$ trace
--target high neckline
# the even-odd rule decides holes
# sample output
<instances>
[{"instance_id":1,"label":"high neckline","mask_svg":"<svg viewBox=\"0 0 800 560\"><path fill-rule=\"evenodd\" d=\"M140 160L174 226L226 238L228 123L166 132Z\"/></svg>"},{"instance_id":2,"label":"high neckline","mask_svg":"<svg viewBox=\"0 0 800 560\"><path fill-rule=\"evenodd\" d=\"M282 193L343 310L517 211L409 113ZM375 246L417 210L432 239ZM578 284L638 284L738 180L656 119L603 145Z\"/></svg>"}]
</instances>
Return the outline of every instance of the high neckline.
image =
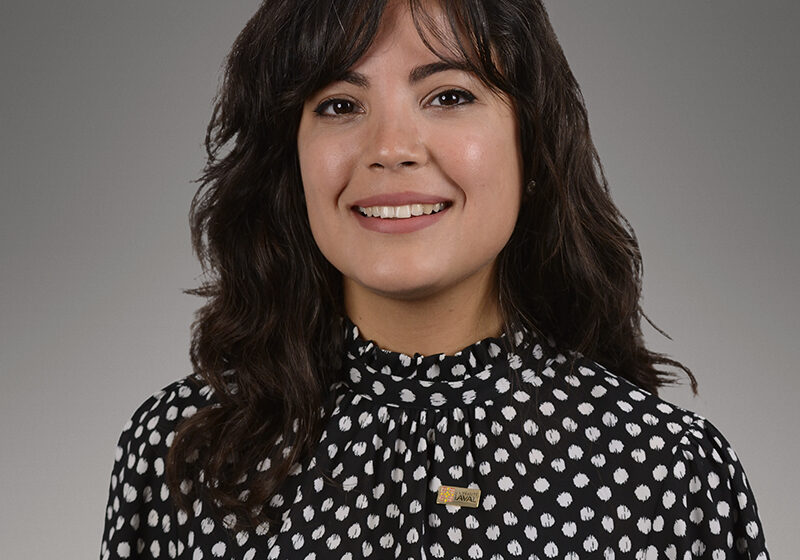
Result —
<instances>
[{"instance_id":1,"label":"high neckline","mask_svg":"<svg viewBox=\"0 0 800 560\"><path fill-rule=\"evenodd\" d=\"M528 331L519 331L510 336L506 332L498 337L486 337L453 354L410 355L381 348L373 341L362 338L359 328L345 316L345 354L344 363L346 383L356 392L371 400L391 406L414 408L451 408L483 402L492 395L505 392L510 388L510 372L522 366L521 354L529 353L528 346L533 337Z\"/></svg>"}]
</instances>

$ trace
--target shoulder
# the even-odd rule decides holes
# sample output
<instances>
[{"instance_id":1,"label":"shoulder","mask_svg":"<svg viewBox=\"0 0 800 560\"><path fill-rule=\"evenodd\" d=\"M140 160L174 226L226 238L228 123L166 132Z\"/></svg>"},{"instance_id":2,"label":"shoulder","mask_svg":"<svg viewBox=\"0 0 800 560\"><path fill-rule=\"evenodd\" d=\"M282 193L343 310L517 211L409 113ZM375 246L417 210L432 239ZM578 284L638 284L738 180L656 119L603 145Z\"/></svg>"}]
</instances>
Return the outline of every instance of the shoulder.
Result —
<instances>
[{"instance_id":1,"label":"shoulder","mask_svg":"<svg viewBox=\"0 0 800 560\"><path fill-rule=\"evenodd\" d=\"M193 374L171 383L146 398L135 410L122 428L122 433L130 432L138 437L144 432L172 430L182 418L190 417L200 408L214 404L213 390L199 375Z\"/></svg>"},{"instance_id":2,"label":"shoulder","mask_svg":"<svg viewBox=\"0 0 800 560\"><path fill-rule=\"evenodd\" d=\"M214 390L198 375L192 374L169 384L152 394L139 404L122 427L116 448L115 467L135 468L143 475L145 469L152 470L153 462L157 462L159 474L163 471L164 459L175 435L175 430L180 421L193 415L201 408L215 405Z\"/></svg>"},{"instance_id":3,"label":"shoulder","mask_svg":"<svg viewBox=\"0 0 800 560\"><path fill-rule=\"evenodd\" d=\"M712 469L733 472L741 469L737 455L725 435L705 416L670 402L613 373L602 365L579 355L551 364L554 387L549 398L544 398L540 408L549 407L545 412L559 408L564 412L558 418L561 430L574 431L582 441L588 440L597 453L597 464L612 470L620 469L620 479L624 479L631 471L647 472L650 484L663 482L668 472L679 475L692 463L694 467L706 471Z\"/></svg>"},{"instance_id":4,"label":"shoulder","mask_svg":"<svg viewBox=\"0 0 800 560\"><path fill-rule=\"evenodd\" d=\"M742 465L732 445L716 425L702 415L669 402L612 373L601 365L581 357L557 384L572 388L570 398L576 401L576 415L585 414L585 437L593 441L599 452L591 459L595 466L606 468L612 476L601 498L618 495L621 488L627 487L642 504L651 504L655 512L644 518L643 526L650 535L651 546L668 557L700 556L706 551L715 554L749 551L752 558L767 558L763 531L754 495Z\"/></svg>"},{"instance_id":5,"label":"shoulder","mask_svg":"<svg viewBox=\"0 0 800 560\"><path fill-rule=\"evenodd\" d=\"M176 523L186 522L185 512L176 512L171 501L170 492L165 480L166 458L178 424L182 419L193 416L200 408L214 405L214 393L199 375L191 375L167 385L144 400L125 423L119 436L110 481L101 554L101 558L115 558L146 557L135 555L135 550L142 554L142 549L136 547L145 542L150 542L150 557L158 557L162 548L169 549L170 556L175 557L176 551L172 536Z\"/></svg>"},{"instance_id":6,"label":"shoulder","mask_svg":"<svg viewBox=\"0 0 800 560\"><path fill-rule=\"evenodd\" d=\"M578 355L561 361L562 367L555 366L556 394L562 391L575 401L578 414L596 422L599 428L618 428L607 432L618 432L621 437L638 439L647 438L647 447L653 450L664 449L671 454L690 430L702 429L709 421L703 416L694 411L674 404L616 374L593 360Z\"/></svg>"}]
</instances>

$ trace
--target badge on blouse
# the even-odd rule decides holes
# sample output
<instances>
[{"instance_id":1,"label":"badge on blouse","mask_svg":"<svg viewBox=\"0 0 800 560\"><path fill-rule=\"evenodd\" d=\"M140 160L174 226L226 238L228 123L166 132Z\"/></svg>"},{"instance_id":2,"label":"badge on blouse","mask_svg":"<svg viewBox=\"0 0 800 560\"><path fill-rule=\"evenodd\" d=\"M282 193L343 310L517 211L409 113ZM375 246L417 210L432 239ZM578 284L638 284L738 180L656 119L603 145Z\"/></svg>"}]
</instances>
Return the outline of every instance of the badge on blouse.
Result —
<instances>
[{"instance_id":1,"label":"badge on blouse","mask_svg":"<svg viewBox=\"0 0 800 560\"><path fill-rule=\"evenodd\" d=\"M474 488L467 488L452 486L447 486L441 485L438 491L436 503L441 504L477 508L480 497L480 489Z\"/></svg>"}]
</instances>

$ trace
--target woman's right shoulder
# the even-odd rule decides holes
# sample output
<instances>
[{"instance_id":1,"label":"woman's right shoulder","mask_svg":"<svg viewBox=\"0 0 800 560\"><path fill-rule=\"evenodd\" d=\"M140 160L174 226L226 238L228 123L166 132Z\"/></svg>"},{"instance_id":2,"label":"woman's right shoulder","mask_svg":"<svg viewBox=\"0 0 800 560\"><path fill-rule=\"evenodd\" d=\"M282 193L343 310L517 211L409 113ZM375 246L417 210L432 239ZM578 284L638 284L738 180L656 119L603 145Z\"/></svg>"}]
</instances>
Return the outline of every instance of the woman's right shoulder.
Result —
<instances>
[{"instance_id":1,"label":"woman's right shoulder","mask_svg":"<svg viewBox=\"0 0 800 560\"><path fill-rule=\"evenodd\" d=\"M146 398L133 412L123 426L120 435L120 443L140 441L152 445L165 444L169 447L175 429L180 421L193 415L200 409L215 404L213 388L198 374L191 374L183 378L172 382Z\"/></svg>"},{"instance_id":2,"label":"woman's right shoulder","mask_svg":"<svg viewBox=\"0 0 800 560\"><path fill-rule=\"evenodd\" d=\"M214 391L199 375L193 374L169 384L145 399L124 424L117 444L110 482L101 554L101 558L139 558L160 556L162 543L165 549L169 540L169 555L174 558L178 551L170 536L175 528L175 519L181 523L181 513L173 520L173 506L165 479L166 458L178 425L184 419L193 415L202 408L215 405ZM150 542L150 556L137 556L135 551L142 552L138 545ZM142 520L147 514L147 524Z\"/></svg>"},{"instance_id":3,"label":"woman's right shoulder","mask_svg":"<svg viewBox=\"0 0 800 560\"><path fill-rule=\"evenodd\" d=\"M174 381L146 398L133 412L123 426L117 444L116 461L127 455L129 460L132 455L156 457L160 455L165 457L175 435L175 430L182 419L192 417L199 409L215 405L214 390L200 375L195 373Z\"/></svg>"}]
</instances>

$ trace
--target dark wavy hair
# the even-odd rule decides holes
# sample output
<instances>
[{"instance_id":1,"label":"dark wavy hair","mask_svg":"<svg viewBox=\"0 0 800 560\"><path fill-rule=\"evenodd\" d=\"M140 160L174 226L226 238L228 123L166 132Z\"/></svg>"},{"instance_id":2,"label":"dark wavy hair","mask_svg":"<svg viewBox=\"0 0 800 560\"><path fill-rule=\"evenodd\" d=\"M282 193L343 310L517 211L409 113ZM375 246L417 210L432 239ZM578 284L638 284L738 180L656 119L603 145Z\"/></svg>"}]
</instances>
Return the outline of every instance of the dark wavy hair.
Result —
<instances>
[{"instance_id":1,"label":"dark wavy hair","mask_svg":"<svg viewBox=\"0 0 800 560\"><path fill-rule=\"evenodd\" d=\"M193 325L190 355L195 370L214 391L216 402L179 423L167 460L167 482L177 504L187 511L190 496L210 501L233 529L275 520L270 501L297 462L312 452L321 434L329 385L339 379L344 340L341 274L324 258L313 239L306 212L296 144L302 105L315 92L338 78L365 54L376 34L387 0L268 0L251 18L232 47L206 136L207 163L190 211L193 245L205 272L203 285L186 292L207 298ZM536 181L533 190L524 197L513 235L498 257L497 282L506 333L524 328L545 335L651 392L678 379L678 373L655 368L665 365L684 370L696 395L698 385L691 371L680 363L645 348L640 325L643 312L640 305L642 265L637 241L630 225L611 200L604 173L591 138L583 98L540 0L440 0L453 35L440 32L420 0L407 0L421 38L440 59L466 62L470 70L495 92L503 92L513 99L519 124L525 183ZM431 36L447 48L438 53L432 46ZM183 480L193 481L190 492L180 489Z\"/></svg>"}]
</instances>

